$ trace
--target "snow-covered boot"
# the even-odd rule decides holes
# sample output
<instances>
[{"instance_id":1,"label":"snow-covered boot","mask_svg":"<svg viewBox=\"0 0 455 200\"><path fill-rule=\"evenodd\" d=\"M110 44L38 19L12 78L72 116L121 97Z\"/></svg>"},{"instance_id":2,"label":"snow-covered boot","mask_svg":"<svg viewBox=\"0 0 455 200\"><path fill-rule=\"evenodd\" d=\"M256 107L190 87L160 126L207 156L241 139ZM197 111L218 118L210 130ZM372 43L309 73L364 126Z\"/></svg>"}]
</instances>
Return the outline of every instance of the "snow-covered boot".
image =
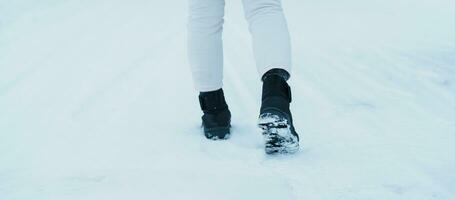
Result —
<instances>
[{"instance_id":1,"label":"snow-covered boot","mask_svg":"<svg viewBox=\"0 0 455 200\"><path fill-rule=\"evenodd\" d=\"M199 100L201 108L203 112L202 121L203 130L205 135L208 139L218 140L219 139L228 139L230 135L230 130L231 114L226 103L224 96L223 89L218 90L209 92L201 92L199 95Z\"/></svg>"},{"instance_id":2,"label":"snow-covered boot","mask_svg":"<svg viewBox=\"0 0 455 200\"><path fill-rule=\"evenodd\" d=\"M291 102L291 90L286 81L289 77L289 73L282 69L272 69L265 74L262 78L263 83L262 94L262 105L260 110L260 114L258 122L259 127L262 129L265 141L265 150L267 154L282 153L293 153L298 151L299 147L299 137L295 130L289 106Z\"/></svg>"}]
</instances>

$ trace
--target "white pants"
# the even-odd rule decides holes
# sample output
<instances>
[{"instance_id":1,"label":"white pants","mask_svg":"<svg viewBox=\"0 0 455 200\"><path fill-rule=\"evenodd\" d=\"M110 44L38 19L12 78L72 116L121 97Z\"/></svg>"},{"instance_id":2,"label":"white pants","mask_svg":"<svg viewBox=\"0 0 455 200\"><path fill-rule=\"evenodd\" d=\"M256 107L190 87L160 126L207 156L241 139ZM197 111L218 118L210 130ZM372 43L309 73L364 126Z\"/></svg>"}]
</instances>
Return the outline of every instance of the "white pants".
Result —
<instances>
[{"instance_id":1,"label":"white pants","mask_svg":"<svg viewBox=\"0 0 455 200\"><path fill-rule=\"evenodd\" d=\"M188 55L194 82L196 89L201 92L212 91L219 89L223 86L223 53L222 36L225 0L189 0L188 41ZM281 0L242 0L246 19L249 25L249 29L252 36L253 48L255 58L258 72L261 76L270 69L277 68L281 68L291 72L291 52L290 39L286 21L283 12L281 4Z\"/></svg>"}]
</instances>

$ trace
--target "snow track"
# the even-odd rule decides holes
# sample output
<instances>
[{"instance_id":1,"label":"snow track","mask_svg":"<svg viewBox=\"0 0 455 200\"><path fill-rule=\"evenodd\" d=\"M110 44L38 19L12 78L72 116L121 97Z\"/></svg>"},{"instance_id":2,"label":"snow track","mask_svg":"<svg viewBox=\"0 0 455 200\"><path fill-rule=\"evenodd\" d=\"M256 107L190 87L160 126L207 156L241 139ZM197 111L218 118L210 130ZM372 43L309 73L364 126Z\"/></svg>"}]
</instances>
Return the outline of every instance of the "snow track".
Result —
<instances>
[{"instance_id":1,"label":"snow track","mask_svg":"<svg viewBox=\"0 0 455 200\"><path fill-rule=\"evenodd\" d=\"M323 199L382 199L444 200L455 199L455 146L455 45L454 2L449 0L423 1L398 0L374 1L283 1L293 41L294 71L292 79L294 123L301 136L302 152L288 156L265 156L263 148L263 139L257 126L261 87L252 54L247 25L243 18L240 1L227 1L225 32L225 94L233 115L233 133L229 141L207 141L200 130L200 113L196 93L193 89L185 51L186 1L130 1L86 0L4 1L0 2L0 200L85 199Z\"/></svg>"}]
</instances>

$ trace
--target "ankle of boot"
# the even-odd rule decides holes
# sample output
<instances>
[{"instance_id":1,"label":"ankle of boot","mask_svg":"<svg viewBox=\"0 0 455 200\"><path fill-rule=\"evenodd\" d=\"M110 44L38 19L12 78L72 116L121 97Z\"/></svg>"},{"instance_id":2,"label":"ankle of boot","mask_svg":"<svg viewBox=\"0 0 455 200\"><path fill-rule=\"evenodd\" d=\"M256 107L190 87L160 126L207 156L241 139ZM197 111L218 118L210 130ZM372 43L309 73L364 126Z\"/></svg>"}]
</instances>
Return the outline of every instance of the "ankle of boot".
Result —
<instances>
[{"instance_id":1,"label":"ankle of boot","mask_svg":"<svg viewBox=\"0 0 455 200\"><path fill-rule=\"evenodd\" d=\"M281 98L286 99L289 104L292 100L292 98L291 89L284 78L278 75L269 75L264 79L263 83L262 92L262 101L264 101L269 98Z\"/></svg>"},{"instance_id":2,"label":"ankle of boot","mask_svg":"<svg viewBox=\"0 0 455 200\"><path fill-rule=\"evenodd\" d=\"M262 76L261 80L264 81L267 77L272 76L278 76L282 78L286 81L289 80L290 76L290 73L287 71L283 69L279 68L274 68L268 71Z\"/></svg>"},{"instance_id":3,"label":"ankle of boot","mask_svg":"<svg viewBox=\"0 0 455 200\"><path fill-rule=\"evenodd\" d=\"M201 109L204 113L209 112L214 112L224 110L228 108L227 104L225 100L224 93L222 89L217 90L209 92L200 92L199 97L199 101Z\"/></svg>"}]
</instances>

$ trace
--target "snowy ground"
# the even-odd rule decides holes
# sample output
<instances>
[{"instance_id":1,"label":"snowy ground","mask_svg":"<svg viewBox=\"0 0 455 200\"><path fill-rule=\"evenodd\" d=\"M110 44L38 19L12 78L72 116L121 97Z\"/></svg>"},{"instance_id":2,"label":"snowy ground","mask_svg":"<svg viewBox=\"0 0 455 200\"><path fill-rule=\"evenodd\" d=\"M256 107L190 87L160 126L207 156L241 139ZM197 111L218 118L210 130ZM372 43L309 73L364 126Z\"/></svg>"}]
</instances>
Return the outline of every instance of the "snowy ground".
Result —
<instances>
[{"instance_id":1,"label":"snowy ground","mask_svg":"<svg viewBox=\"0 0 455 200\"><path fill-rule=\"evenodd\" d=\"M297 128L301 135L303 150L294 156L270 157L264 155L261 137L255 125L260 99L260 84L254 65L248 32L242 14L240 0L228 0L225 33L225 90L233 115L233 135L230 141L206 141L199 128L200 116L196 93L193 89L186 57L185 42L186 1L121 0L0 0L0 200L143 199L286 199L331 200L378 199L446 200L455 199L455 22L455 0L389 0L377 1L343 0L285 0L284 4L293 40L295 72L291 82L294 96L293 108Z\"/></svg>"}]
</instances>

